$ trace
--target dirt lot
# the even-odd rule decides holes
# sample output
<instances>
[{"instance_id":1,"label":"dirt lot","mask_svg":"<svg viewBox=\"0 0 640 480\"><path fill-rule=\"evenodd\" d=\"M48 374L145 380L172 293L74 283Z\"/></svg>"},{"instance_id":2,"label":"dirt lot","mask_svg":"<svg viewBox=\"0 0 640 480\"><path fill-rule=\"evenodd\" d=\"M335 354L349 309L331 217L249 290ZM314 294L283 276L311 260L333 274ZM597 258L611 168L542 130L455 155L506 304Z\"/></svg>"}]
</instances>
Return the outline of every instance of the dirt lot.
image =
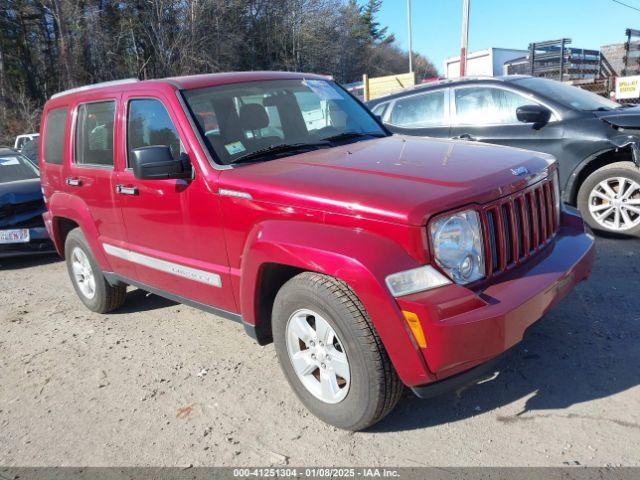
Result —
<instances>
[{"instance_id":1,"label":"dirt lot","mask_svg":"<svg viewBox=\"0 0 640 480\"><path fill-rule=\"evenodd\" d=\"M261 348L245 335L240 325L137 291L131 291L125 308L107 316L89 313L75 297L63 263L54 257L4 261L0 270L0 466L92 466L285 465L410 465L537 465L640 465L640 297L637 292L640 266L640 240L598 240L598 261L593 275L531 330L496 380L473 387L458 396L453 394L429 401L418 400L408 393L394 412L371 431L353 434L326 426L306 412L290 390L277 365L273 346Z\"/></svg>"}]
</instances>

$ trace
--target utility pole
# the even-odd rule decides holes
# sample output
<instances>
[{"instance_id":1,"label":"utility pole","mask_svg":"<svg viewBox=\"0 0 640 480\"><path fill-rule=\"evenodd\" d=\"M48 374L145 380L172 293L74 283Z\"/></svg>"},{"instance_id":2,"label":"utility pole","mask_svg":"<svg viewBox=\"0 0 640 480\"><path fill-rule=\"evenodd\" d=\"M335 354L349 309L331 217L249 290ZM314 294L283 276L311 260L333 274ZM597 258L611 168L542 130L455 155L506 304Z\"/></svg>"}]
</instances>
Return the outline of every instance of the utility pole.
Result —
<instances>
[{"instance_id":1,"label":"utility pole","mask_svg":"<svg viewBox=\"0 0 640 480\"><path fill-rule=\"evenodd\" d=\"M411 10L411 0L407 0L407 14L408 36L408 43L409 65L409 73L413 73L412 45L412 33Z\"/></svg>"},{"instance_id":2,"label":"utility pole","mask_svg":"<svg viewBox=\"0 0 640 480\"><path fill-rule=\"evenodd\" d=\"M469 22L469 18L470 0L463 0L463 6L462 29L461 47L460 62L460 76L463 77L466 75L467 59L468 31Z\"/></svg>"}]
</instances>

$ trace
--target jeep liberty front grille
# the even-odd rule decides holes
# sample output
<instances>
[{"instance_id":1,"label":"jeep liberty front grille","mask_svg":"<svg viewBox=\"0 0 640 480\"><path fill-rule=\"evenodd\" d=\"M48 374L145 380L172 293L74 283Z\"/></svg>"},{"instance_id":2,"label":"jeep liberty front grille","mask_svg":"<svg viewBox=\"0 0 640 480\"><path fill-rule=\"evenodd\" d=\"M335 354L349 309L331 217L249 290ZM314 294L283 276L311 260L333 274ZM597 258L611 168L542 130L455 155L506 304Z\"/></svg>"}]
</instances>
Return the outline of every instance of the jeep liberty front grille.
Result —
<instances>
[{"instance_id":1,"label":"jeep liberty front grille","mask_svg":"<svg viewBox=\"0 0 640 480\"><path fill-rule=\"evenodd\" d=\"M530 188L499 200L483 208L482 213L485 235L485 260L488 278L505 271L514 266L525 261L546 246L557 233L559 222L556 214L555 205L556 200L552 176L548 178Z\"/></svg>"}]
</instances>

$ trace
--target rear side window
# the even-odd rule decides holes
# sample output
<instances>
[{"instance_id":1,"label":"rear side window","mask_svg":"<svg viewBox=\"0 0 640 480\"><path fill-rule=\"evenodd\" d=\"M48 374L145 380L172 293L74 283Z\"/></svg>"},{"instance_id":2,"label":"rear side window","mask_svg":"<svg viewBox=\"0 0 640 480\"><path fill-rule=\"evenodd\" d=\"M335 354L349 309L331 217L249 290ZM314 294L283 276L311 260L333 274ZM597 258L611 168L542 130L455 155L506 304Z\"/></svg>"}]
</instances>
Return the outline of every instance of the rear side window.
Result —
<instances>
[{"instance_id":1,"label":"rear side window","mask_svg":"<svg viewBox=\"0 0 640 480\"><path fill-rule=\"evenodd\" d=\"M113 166L113 133L115 113L115 101L100 102L80 105L78 109L78 115L76 129L75 163L83 165Z\"/></svg>"},{"instance_id":2,"label":"rear side window","mask_svg":"<svg viewBox=\"0 0 640 480\"><path fill-rule=\"evenodd\" d=\"M66 121L68 109L66 107L50 110L48 113L45 121L44 144L44 162L52 164L62 164Z\"/></svg>"},{"instance_id":3,"label":"rear side window","mask_svg":"<svg viewBox=\"0 0 640 480\"><path fill-rule=\"evenodd\" d=\"M396 101L391 112L390 124L403 127L414 128L433 126L444 125L445 121L445 91L434 92L416 95L400 99Z\"/></svg>"},{"instance_id":4,"label":"rear side window","mask_svg":"<svg viewBox=\"0 0 640 480\"><path fill-rule=\"evenodd\" d=\"M174 125L167 111L164 106L160 101L153 99L139 99L129 101L127 125L127 137L128 159L132 158L132 151L137 148L151 146L164 145L170 148L174 158L178 158L181 151L180 141Z\"/></svg>"}]
</instances>

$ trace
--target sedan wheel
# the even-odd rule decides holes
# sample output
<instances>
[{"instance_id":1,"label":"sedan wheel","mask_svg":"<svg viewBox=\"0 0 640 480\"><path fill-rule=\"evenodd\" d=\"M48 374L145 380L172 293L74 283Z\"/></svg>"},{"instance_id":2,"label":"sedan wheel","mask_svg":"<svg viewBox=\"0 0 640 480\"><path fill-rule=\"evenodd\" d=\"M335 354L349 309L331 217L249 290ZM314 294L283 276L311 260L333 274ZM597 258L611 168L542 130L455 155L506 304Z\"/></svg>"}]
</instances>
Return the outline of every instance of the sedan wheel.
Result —
<instances>
[{"instance_id":1,"label":"sedan wheel","mask_svg":"<svg viewBox=\"0 0 640 480\"><path fill-rule=\"evenodd\" d=\"M640 185L630 178L623 177L607 178L597 184L592 190L589 197L589 211L598 224L610 230L622 232L629 230L640 224Z\"/></svg>"},{"instance_id":2,"label":"sedan wheel","mask_svg":"<svg viewBox=\"0 0 640 480\"><path fill-rule=\"evenodd\" d=\"M592 229L603 232L628 236L640 236L640 169L631 162L617 162L603 167L590 174L581 185L577 197L577 205L583 217Z\"/></svg>"}]
</instances>

